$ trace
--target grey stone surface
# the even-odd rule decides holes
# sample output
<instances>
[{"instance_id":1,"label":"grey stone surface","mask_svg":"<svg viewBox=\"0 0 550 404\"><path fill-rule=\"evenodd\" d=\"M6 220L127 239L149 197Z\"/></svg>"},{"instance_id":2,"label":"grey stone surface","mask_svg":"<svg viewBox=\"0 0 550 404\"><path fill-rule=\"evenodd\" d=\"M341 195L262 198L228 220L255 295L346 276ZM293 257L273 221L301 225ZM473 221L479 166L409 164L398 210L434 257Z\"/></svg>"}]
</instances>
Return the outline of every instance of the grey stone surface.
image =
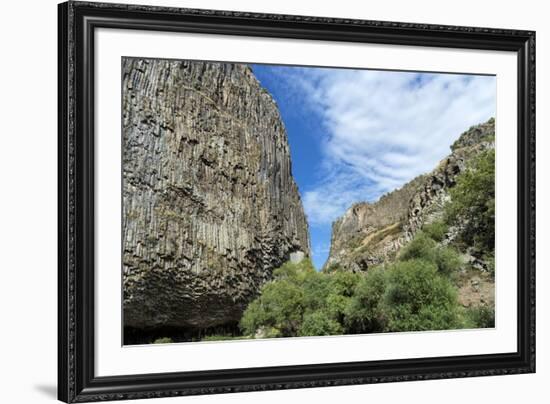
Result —
<instances>
[{"instance_id":1,"label":"grey stone surface","mask_svg":"<svg viewBox=\"0 0 550 404\"><path fill-rule=\"evenodd\" d=\"M292 177L290 155L285 129L276 105L270 95L262 88L249 67L235 64L124 58L123 63L123 277L125 326L141 328L166 326L200 329L238 321L248 302L256 296L262 284L271 278L272 270L282 264L297 250L310 255L308 228L297 187Z\"/></svg>"}]
</instances>

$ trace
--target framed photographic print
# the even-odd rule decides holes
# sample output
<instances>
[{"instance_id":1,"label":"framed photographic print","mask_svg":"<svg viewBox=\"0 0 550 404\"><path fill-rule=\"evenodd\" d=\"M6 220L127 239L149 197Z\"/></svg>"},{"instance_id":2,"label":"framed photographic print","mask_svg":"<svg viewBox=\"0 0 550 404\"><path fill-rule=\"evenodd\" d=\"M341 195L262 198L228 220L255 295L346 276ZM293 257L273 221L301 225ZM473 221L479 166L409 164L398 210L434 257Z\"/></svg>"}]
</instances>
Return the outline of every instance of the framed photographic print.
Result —
<instances>
[{"instance_id":1,"label":"framed photographic print","mask_svg":"<svg viewBox=\"0 0 550 404\"><path fill-rule=\"evenodd\" d=\"M528 31L99 3L71 2L59 4L59 370L59 399L66 402L110 400L535 372L535 32Z\"/></svg>"}]
</instances>

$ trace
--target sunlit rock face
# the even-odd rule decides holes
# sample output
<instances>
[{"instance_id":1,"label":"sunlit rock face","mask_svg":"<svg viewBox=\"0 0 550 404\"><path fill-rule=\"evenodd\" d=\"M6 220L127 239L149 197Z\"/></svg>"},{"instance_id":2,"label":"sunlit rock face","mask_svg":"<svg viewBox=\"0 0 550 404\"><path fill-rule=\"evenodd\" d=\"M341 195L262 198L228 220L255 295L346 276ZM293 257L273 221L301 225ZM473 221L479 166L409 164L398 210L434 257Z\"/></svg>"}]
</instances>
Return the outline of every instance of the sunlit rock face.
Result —
<instances>
[{"instance_id":1,"label":"sunlit rock face","mask_svg":"<svg viewBox=\"0 0 550 404\"><path fill-rule=\"evenodd\" d=\"M132 328L175 327L202 329L238 321L246 305L257 295L262 284L271 278L272 271L299 250L310 256L308 228L297 186L292 176L290 156L286 133L276 104L246 65L125 58L123 62L122 102L123 120L123 257L124 325Z\"/></svg>"}]
</instances>

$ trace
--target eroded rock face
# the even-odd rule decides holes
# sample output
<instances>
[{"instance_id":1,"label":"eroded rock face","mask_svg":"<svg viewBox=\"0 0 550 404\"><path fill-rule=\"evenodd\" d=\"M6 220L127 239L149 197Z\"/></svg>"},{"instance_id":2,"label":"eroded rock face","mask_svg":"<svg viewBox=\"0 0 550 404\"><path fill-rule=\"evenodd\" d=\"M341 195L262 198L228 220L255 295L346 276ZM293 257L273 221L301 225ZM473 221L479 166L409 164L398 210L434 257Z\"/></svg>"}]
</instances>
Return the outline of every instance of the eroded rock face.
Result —
<instances>
[{"instance_id":1,"label":"eroded rock face","mask_svg":"<svg viewBox=\"0 0 550 404\"><path fill-rule=\"evenodd\" d=\"M328 259L323 270L342 270L355 272L366 271L370 266L378 264L391 257L400 246L404 223L407 216L410 199L420 190L425 178L421 175L405 185L401 188L383 196L375 203L362 202L355 204L333 223L332 227L331 246Z\"/></svg>"},{"instance_id":2,"label":"eroded rock face","mask_svg":"<svg viewBox=\"0 0 550 404\"><path fill-rule=\"evenodd\" d=\"M290 258L291 253L300 251L310 256L308 228L297 187L292 177L289 148L285 130L276 105L269 94L259 85L250 68L244 65L182 61L150 60L128 58L123 60L123 255L124 326L137 328L160 327L207 328L238 321L248 302L256 296L262 284L271 278L272 270Z\"/></svg>"},{"instance_id":3,"label":"eroded rock face","mask_svg":"<svg viewBox=\"0 0 550 404\"><path fill-rule=\"evenodd\" d=\"M495 132L494 119L491 119L487 122L473 127L463 133L451 147L452 153L441 161L438 166L426 177L419 192L414 194L409 203L406 222L404 226L405 240L409 241L424 223L430 223L442 217L444 204L449 198L448 190L455 185L457 176L464 170L468 161L483 151L494 147L494 136Z\"/></svg>"},{"instance_id":4,"label":"eroded rock face","mask_svg":"<svg viewBox=\"0 0 550 404\"><path fill-rule=\"evenodd\" d=\"M425 223L430 223L440 218L443 213L443 206L449 197L449 189L455 185L456 178L464 169L468 160L477 155L482 151L494 147L495 120L491 118L488 122L475 126L464 132L451 147L452 153L441 161L432 172L415 178L401 188L383 196L376 203L356 203L341 217L333 223L331 246L329 257L324 267L324 271L339 270L358 272L366 270L370 267L393 259L401 247L408 242Z\"/></svg>"}]
</instances>

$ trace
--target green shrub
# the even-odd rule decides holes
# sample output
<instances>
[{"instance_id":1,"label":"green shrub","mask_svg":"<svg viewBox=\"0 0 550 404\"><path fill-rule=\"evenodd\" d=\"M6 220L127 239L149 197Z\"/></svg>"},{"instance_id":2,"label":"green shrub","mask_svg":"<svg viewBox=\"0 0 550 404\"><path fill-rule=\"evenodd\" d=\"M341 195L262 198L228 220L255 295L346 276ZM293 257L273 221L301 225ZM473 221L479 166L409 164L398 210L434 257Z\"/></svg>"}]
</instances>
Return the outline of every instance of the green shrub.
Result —
<instances>
[{"instance_id":1,"label":"green shrub","mask_svg":"<svg viewBox=\"0 0 550 404\"><path fill-rule=\"evenodd\" d=\"M417 259L403 262L397 262L388 270L386 287L383 302L384 306L383 310L387 317L387 331L414 331L451 329L461 327L458 304L455 290L449 280L439 275L436 264Z\"/></svg>"},{"instance_id":2,"label":"green shrub","mask_svg":"<svg viewBox=\"0 0 550 404\"><path fill-rule=\"evenodd\" d=\"M357 284L362 279L363 275L349 272L341 272L328 275L329 281L329 292L324 301L325 312L331 319L343 324L345 315L346 309L354 293Z\"/></svg>"},{"instance_id":3,"label":"green shrub","mask_svg":"<svg viewBox=\"0 0 550 404\"><path fill-rule=\"evenodd\" d=\"M262 289L261 296L250 304L244 313L241 319L240 326L246 335L254 335L257 329L262 326L272 327L279 331L282 336L295 336L301 323L304 309L304 292L300 285L293 282L287 279L282 279L277 281L266 284Z\"/></svg>"},{"instance_id":4,"label":"green shrub","mask_svg":"<svg viewBox=\"0 0 550 404\"><path fill-rule=\"evenodd\" d=\"M333 274L329 275L330 282L329 286L331 295L332 294L340 295L348 297L352 296L355 288L357 284L361 279L363 275L359 274L350 272L338 272Z\"/></svg>"},{"instance_id":5,"label":"green shrub","mask_svg":"<svg viewBox=\"0 0 550 404\"><path fill-rule=\"evenodd\" d=\"M381 267L374 267L365 273L357 274L349 272L317 273L308 265L285 264L275 271L275 279L263 286L260 296L248 305L239 324L245 336L254 336L259 330L264 337L308 336L391 331L409 331L451 329L462 326L455 290L446 276L461 267L458 253L449 247L441 247L431 238L421 232L403 250L399 262Z\"/></svg>"},{"instance_id":6,"label":"green shrub","mask_svg":"<svg viewBox=\"0 0 550 404\"><path fill-rule=\"evenodd\" d=\"M299 264L286 263L274 271L274 280L263 287L260 296L249 304L240 321L240 329L247 335L254 335L258 329L276 330L269 335L288 336L305 335L317 329L323 329L325 333L341 330L346 308L357 284L362 275L346 272L324 273L317 273L309 261L303 261ZM325 317L321 326L321 317Z\"/></svg>"},{"instance_id":7,"label":"green shrub","mask_svg":"<svg viewBox=\"0 0 550 404\"><path fill-rule=\"evenodd\" d=\"M325 274L321 273L316 273L309 276L301 283L304 293L304 306L311 310L317 310L325 307L327 298L331 292L331 278Z\"/></svg>"},{"instance_id":8,"label":"green shrub","mask_svg":"<svg viewBox=\"0 0 550 404\"><path fill-rule=\"evenodd\" d=\"M407 261L413 259L419 259L436 265L439 272L444 275L448 276L460 269L462 262L459 253L451 247L441 246L437 244L435 240L422 231L420 231L415 236L406 246L404 246L399 256L399 261Z\"/></svg>"},{"instance_id":9,"label":"green shrub","mask_svg":"<svg viewBox=\"0 0 550 404\"><path fill-rule=\"evenodd\" d=\"M267 323L270 318L265 311L262 306L259 298L250 303L247 307L242 316L239 323L239 327L244 335L255 335L257 329Z\"/></svg>"},{"instance_id":10,"label":"green shrub","mask_svg":"<svg viewBox=\"0 0 550 404\"><path fill-rule=\"evenodd\" d=\"M318 311L310 312L305 315L298 334L300 336L312 336L335 335L339 335L343 334L344 330L341 324L337 321L331 318L330 314L320 310Z\"/></svg>"},{"instance_id":11,"label":"green shrub","mask_svg":"<svg viewBox=\"0 0 550 404\"><path fill-rule=\"evenodd\" d=\"M351 297L338 294L332 293L327 296L323 312L324 311L331 319L337 321L342 324L344 320L346 309L351 299Z\"/></svg>"},{"instance_id":12,"label":"green shrub","mask_svg":"<svg viewBox=\"0 0 550 404\"><path fill-rule=\"evenodd\" d=\"M441 221L436 221L429 224L424 224L422 230L427 236L436 241L439 242L443 241L448 231L448 226L445 222Z\"/></svg>"},{"instance_id":13,"label":"green shrub","mask_svg":"<svg viewBox=\"0 0 550 404\"><path fill-rule=\"evenodd\" d=\"M403 261L414 259L421 259L429 261L434 261L434 251L437 245L437 244L433 239L429 237L423 232L419 231L411 241L406 245L402 248L398 256L398 260Z\"/></svg>"},{"instance_id":14,"label":"green shrub","mask_svg":"<svg viewBox=\"0 0 550 404\"><path fill-rule=\"evenodd\" d=\"M474 306L466 309L466 327L471 328L494 328L495 324L495 314L494 307L484 306Z\"/></svg>"},{"instance_id":15,"label":"green shrub","mask_svg":"<svg viewBox=\"0 0 550 404\"><path fill-rule=\"evenodd\" d=\"M462 261L458 252L450 247L440 247L435 248L433 259L434 257L434 262L438 268L438 272L444 275L449 276L456 272L460 269L462 265Z\"/></svg>"},{"instance_id":16,"label":"green shrub","mask_svg":"<svg viewBox=\"0 0 550 404\"><path fill-rule=\"evenodd\" d=\"M355 288L353 296L350 300L345 310L344 323L347 333L363 333L380 332L384 331L385 323L385 315L383 311L381 303L383 298L386 286L386 274L383 268L379 267L374 267L368 271L365 277L359 281Z\"/></svg>"}]
</instances>

